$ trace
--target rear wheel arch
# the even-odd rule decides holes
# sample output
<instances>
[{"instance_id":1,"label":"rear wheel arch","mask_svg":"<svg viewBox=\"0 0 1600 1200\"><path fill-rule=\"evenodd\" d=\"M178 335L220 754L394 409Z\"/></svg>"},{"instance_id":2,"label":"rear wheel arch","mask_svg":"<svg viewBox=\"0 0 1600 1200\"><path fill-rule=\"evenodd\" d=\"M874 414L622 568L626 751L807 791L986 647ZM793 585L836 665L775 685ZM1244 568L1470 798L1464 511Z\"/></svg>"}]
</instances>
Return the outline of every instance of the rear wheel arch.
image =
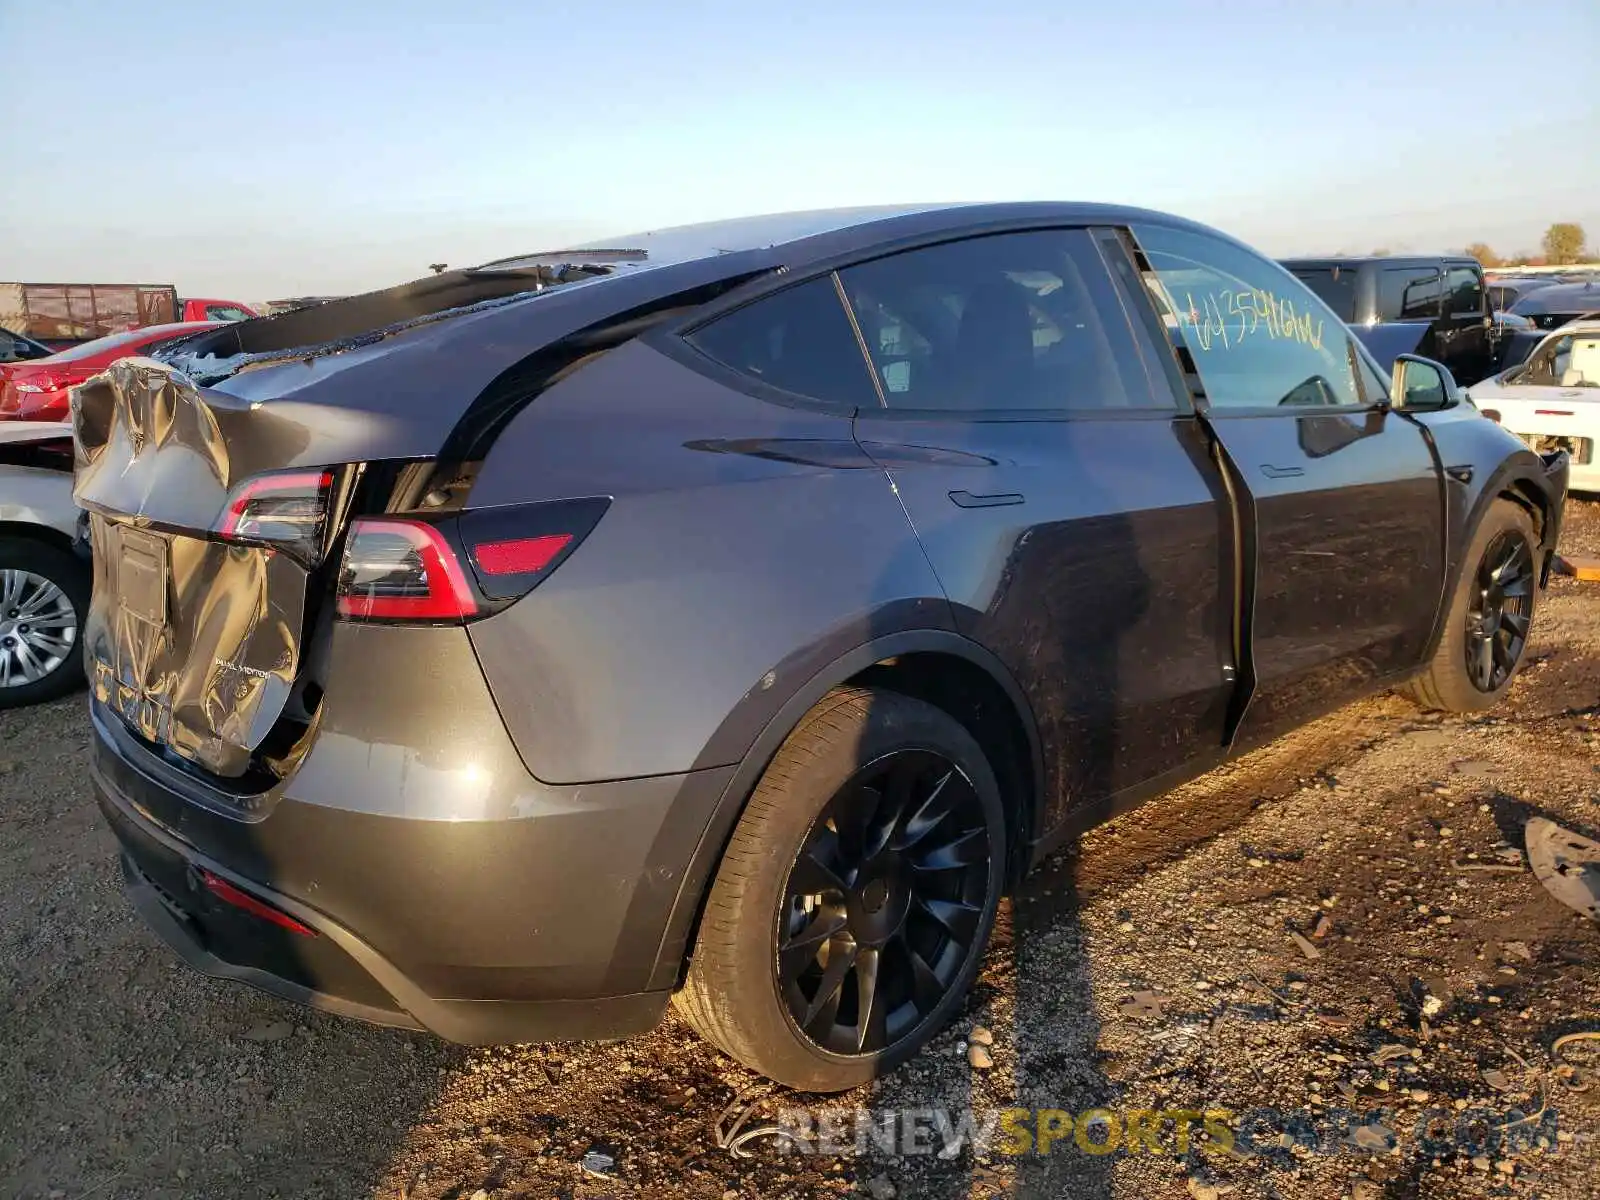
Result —
<instances>
[{"instance_id":1,"label":"rear wheel arch","mask_svg":"<svg viewBox=\"0 0 1600 1200\"><path fill-rule=\"evenodd\" d=\"M878 661L844 681L844 685L893 691L932 704L962 725L984 751L1000 787L1012 836L1008 881L1019 879L1027 864L1026 847L1037 831L1042 771L1037 732L1024 698L1001 681L1010 677L997 662L992 667L946 650L910 651Z\"/></svg>"},{"instance_id":2,"label":"rear wheel arch","mask_svg":"<svg viewBox=\"0 0 1600 1200\"><path fill-rule=\"evenodd\" d=\"M880 636L838 657L794 689L751 742L715 808L683 878L683 883L666 928L650 986L667 987L680 983L712 882L730 838L764 771L786 738L830 691L843 686L882 688L919 698L950 714L974 736L990 761L1004 794L1012 835L1007 880L1014 883L1027 867L1029 842L1040 810L1043 761L1036 723L1022 691L1003 664L981 645L949 630L917 629ZM979 693L962 703L962 685ZM725 728L739 717L737 710L724 724Z\"/></svg>"}]
</instances>

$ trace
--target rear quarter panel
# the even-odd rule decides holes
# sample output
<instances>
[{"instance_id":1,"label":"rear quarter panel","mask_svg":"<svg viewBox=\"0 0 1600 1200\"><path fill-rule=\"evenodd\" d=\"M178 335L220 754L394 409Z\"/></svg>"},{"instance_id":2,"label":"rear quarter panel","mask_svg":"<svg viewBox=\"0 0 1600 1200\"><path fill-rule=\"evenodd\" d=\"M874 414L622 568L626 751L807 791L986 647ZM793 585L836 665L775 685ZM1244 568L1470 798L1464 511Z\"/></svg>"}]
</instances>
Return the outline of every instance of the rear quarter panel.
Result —
<instances>
[{"instance_id":1,"label":"rear quarter panel","mask_svg":"<svg viewBox=\"0 0 1600 1200\"><path fill-rule=\"evenodd\" d=\"M782 702L825 666L873 639L909 629L953 629L947 603L886 477L853 442L850 416L775 403L732 390L638 341L611 351L540 396L509 424L486 459L468 503L475 507L608 494L614 502L592 534L553 576L508 610L470 626L472 639L504 719L531 773L544 782L574 783L676 772L737 762Z\"/></svg>"}]
</instances>

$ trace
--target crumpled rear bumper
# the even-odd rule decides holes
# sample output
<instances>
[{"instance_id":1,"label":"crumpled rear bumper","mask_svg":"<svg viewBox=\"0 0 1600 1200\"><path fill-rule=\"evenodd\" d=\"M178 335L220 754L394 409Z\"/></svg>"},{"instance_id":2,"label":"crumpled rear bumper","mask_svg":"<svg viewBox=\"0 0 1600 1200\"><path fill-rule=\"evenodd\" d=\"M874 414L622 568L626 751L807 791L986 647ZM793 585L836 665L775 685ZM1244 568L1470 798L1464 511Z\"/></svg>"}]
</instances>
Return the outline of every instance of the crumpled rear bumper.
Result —
<instances>
[{"instance_id":1,"label":"crumpled rear bumper","mask_svg":"<svg viewBox=\"0 0 1600 1200\"><path fill-rule=\"evenodd\" d=\"M655 1027L670 996L670 989L596 998L521 1000L433 996L401 967L333 918L210 860L140 813L137 805L111 791L97 778L97 801L121 845L124 891L145 922L191 967L205 975L250 985L292 1002L381 1025L426 1030L453 1042L472 1044L620 1037ZM218 899L202 884L202 872L212 873L313 931L314 937L280 927Z\"/></svg>"}]
</instances>

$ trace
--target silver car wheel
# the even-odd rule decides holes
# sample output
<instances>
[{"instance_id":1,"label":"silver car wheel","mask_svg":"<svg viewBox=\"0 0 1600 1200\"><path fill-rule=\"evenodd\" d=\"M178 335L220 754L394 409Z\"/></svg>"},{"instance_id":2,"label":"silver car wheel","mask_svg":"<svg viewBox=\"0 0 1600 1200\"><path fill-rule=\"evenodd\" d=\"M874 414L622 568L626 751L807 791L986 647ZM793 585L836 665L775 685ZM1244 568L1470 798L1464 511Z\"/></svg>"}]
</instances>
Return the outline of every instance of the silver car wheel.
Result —
<instances>
[{"instance_id":1,"label":"silver car wheel","mask_svg":"<svg viewBox=\"0 0 1600 1200\"><path fill-rule=\"evenodd\" d=\"M71 600L62 588L46 577L21 569L0 569L0 687L19 687L40 681L58 669L74 647L78 633L78 619Z\"/></svg>"}]
</instances>

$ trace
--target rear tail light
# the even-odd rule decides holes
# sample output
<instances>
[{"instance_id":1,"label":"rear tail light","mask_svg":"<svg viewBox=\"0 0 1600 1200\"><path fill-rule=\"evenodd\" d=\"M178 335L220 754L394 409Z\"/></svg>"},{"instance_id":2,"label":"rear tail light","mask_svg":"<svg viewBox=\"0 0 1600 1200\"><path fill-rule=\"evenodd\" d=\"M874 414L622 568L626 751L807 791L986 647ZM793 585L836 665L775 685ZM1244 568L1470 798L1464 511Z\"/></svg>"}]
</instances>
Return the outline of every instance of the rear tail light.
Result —
<instances>
[{"instance_id":1,"label":"rear tail light","mask_svg":"<svg viewBox=\"0 0 1600 1200\"><path fill-rule=\"evenodd\" d=\"M523 596L555 570L591 532L611 502L608 498L588 498L531 505L501 506L470 511L437 523L391 516L359 518L350 527L337 587L337 611L341 617L356 620L403 622L458 622L486 615Z\"/></svg>"},{"instance_id":2,"label":"rear tail light","mask_svg":"<svg viewBox=\"0 0 1600 1200\"><path fill-rule=\"evenodd\" d=\"M463 620L479 612L476 598L452 546L438 528L424 522L397 518L361 518L352 523L337 587L337 611L343 617L366 620L419 621Z\"/></svg>"},{"instance_id":3,"label":"rear tail light","mask_svg":"<svg viewBox=\"0 0 1600 1200\"><path fill-rule=\"evenodd\" d=\"M321 544L333 479L331 471L275 473L253 477L235 488L214 526L214 531L227 540L264 543L290 552L308 561L315 558Z\"/></svg>"},{"instance_id":4,"label":"rear tail light","mask_svg":"<svg viewBox=\"0 0 1600 1200\"><path fill-rule=\"evenodd\" d=\"M1497 424L1501 423L1501 414L1498 410L1489 408L1484 408L1480 410L1482 416L1483 416Z\"/></svg>"},{"instance_id":5,"label":"rear tail light","mask_svg":"<svg viewBox=\"0 0 1600 1200\"><path fill-rule=\"evenodd\" d=\"M64 390L72 382L49 375L33 374L19 381L9 380L0 391L0 417L21 420L53 420L65 418L68 412L68 398Z\"/></svg>"}]
</instances>

